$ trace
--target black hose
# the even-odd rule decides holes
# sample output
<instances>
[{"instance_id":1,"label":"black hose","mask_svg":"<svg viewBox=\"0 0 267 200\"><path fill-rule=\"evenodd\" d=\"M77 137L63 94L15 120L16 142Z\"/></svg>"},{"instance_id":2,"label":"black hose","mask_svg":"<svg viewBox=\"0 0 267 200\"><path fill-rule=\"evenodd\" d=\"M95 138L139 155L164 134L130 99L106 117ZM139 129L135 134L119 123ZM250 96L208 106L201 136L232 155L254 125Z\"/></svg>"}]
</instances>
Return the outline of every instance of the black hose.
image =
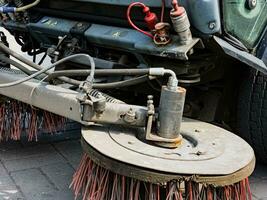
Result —
<instances>
[{"instance_id":1,"label":"black hose","mask_svg":"<svg viewBox=\"0 0 267 200\"><path fill-rule=\"evenodd\" d=\"M19 63L5 56L0 56L0 60L4 61L4 62L14 66L15 67L19 69L25 73L25 74L30 75L34 73L35 72L33 72L25 67Z\"/></svg>"},{"instance_id":2,"label":"black hose","mask_svg":"<svg viewBox=\"0 0 267 200\"><path fill-rule=\"evenodd\" d=\"M149 69L98 69L96 70L95 71L95 75L106 76L112 75L113 76L119 76L123 75L127 76L140 75L148 75L149 73ZM52 73L48 76L47 80L51 80L62 76L68 76L66 77L75 76L87 76L90 74L91 70L63 70L61 71L56 71Z\"/></svg>"},{"instance_id":3,"label":"black hose","mask_svg":"<svg viewBox=\"0 0 267 200\"><path fill-rule=\"evenodd\" d=\"M0 41L0 49L4 52L14 57L20 61L24 63L37 70L41 70L43 69L42 66L38 65L27 59L22 56L9 48L2 43ZM65 77L60 77L59 79L64 82L74 85L79 86L81 82L76 80ZM48 75L52 73L48 71L44 73L46 73Z\"/></svg>"},{"instance_id":4,"label":"black hose","mask_svg":"<svg viewBox=\"0 0 267 200\"><path fill-rule=\"evenodd\" d=\"M150 80L155 79L155 77L151 77L146 75L145 76L141 76L136 78L133 78L128 80L116 82L110 83L97 84L93 84L93 88L96 89L110 89L126 87L135 85L143 83Z\"/></svg>"},{"instance_id":5,"label":"black hose","mask_svg":"<svg viewBox=\"0 0 267 200\"><path fill-rule=\"evenodd\" d=\"M43 64L44 61L47 56L47 52L45 52L45 53L41 59L38 64L39 65Z\"/></svg>"}]
</instances>

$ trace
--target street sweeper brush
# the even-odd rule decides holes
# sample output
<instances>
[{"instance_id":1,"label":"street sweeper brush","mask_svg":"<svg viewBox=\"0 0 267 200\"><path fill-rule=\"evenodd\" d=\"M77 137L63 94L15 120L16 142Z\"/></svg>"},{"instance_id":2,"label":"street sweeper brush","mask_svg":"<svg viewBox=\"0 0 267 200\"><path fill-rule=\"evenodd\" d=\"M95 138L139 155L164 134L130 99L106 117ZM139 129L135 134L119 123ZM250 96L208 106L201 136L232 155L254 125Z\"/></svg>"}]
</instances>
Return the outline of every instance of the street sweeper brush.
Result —
<instances>
[{"instance_id":1,"label":"street sweeper brush","mask_svg":"<svg viewBox=\"0 0 267 200\"><path fill-rule=\"evenodd\" d=\"M76 197L83 194L83 199L93 200L128 199L143 199L192 200L202 199L209 200L252 200L248 178L254 170L255 160L253 151L249 145L244 141L230 132L206 123L188 119L184 119L181 130L181 134L184 139L178 148L163 148L152 144L141 139L145 134L142 129L137 129L109 126L95 126L82 129L82 145L85 152L79 167L74 176L71 186L74 190Z\"/></svg>"},{"instance_id":2,"label":"street sweeper brush","mask_svg":"<svg viewBox=\"0 0 267 200\"><path fill-rule=\"evenodd\" d=\"M29 141L38 141L38 132L53 134L64 129L66 118L56 115L50 112L45 111L12 99L4 99L0 105L0 142L10 140L16 141L21 140L22 134L25 133Z\"/></svg>"}]
</instances>

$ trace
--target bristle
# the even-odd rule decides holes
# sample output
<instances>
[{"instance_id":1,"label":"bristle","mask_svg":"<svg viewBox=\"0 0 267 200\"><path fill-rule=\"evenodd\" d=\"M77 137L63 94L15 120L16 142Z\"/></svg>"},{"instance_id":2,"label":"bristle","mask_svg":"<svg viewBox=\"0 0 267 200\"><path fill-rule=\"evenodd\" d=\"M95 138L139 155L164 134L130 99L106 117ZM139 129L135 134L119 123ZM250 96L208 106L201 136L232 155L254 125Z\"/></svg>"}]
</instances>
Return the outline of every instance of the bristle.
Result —
<instances>
[{"instance_id":1,"label":"bristle","mask_svg":"<svg viewBox=\"0 0 267 200\"><path fill-rule=\"evenodd\" d=\"M65 118L54 114L46 111L44 111L43 114L43 130L48 133L53 134L57 132L59 131L57 130L63 130L66 122L66 120Z\"/></svg>"},{"instance_id":2,"label":"bristle","mask_svg":"<svg viewBox=\"0 0 267 200\"><path fill-rule=\"evenodd\" d=\"M117 174L115 174L106 169L99 166L92 161L89 156L85 154L83 156L79 166L73 177L73 180L70 186L74 191L74 194L76 199L81 195L83 196L83 200L252 200L248 178L240 182L233 185L222 187L215 187L211 185L195 183L195 182L187 179L168 182L164 185L160 185L147 183Z\"/></svg>"},{"instance_id":3,"label":"bristle","mask_svg":"<svg viewBox=\"0 0 267 200\"><path fill-rule=\"evenodd\" d=\"M64 131L64 127L66 122L66 118L51 113L49 112L34 108L28 105L15 100L8 100L0 104L0 141L14 140L16 141L20 140L23 132L27 133L28 141L38 141L38 132L41 131L46 133L53 134L59 131Z\"/></svg>"},{"instance_id":4,"label":"bristle","mask_svg":"<svg viewBox=\"0 0 267 200\"><path fill-rule=\"evenodd\" d=\"M0 109L0 141L6 140L5 139L5 131L4 133L5 129L5 108L4 104L1 104Z\"/></svg>"}]
</instances>

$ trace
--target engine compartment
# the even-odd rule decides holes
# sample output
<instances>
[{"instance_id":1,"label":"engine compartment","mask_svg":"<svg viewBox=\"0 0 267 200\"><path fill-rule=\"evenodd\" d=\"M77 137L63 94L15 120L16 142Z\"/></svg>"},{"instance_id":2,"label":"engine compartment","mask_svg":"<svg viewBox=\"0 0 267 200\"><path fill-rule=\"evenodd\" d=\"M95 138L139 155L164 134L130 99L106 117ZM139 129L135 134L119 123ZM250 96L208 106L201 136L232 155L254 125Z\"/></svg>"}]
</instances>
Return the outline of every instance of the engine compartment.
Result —
<instances>
[{"instance_id":1,"label":"engine compartment","mask_svg":"<svg viewBox=\"0 0 267 200\"><path fill-rule=\"evenodd\" d=\"M210 34L217 33L221 30L219 6L218 1L180 1L187 12L193 37L188 43L182 44L173 26L169 30L171 42L165 45L156 45L151 38L132 28L127 20L127 5L135 1L114 2L110 1L95 2L91 1L58 1L42 0L38 5L24 12L2 15L2 25L12 34L23 51L33 56L33 60L36 61L36 55L43 53L46 56L50 57L53 63L67 56L79 53L89 54L96 60L96 69L123 69L166 68L174 71L179 79L179 83L189 91L185 108L185 115L190 117L199 118L206 121L214 121L224 85L223 80L226 68L221 60L226 58L211 39ZM166 81L166 76L155 80L150 80L145 83L130 87L113 89L104 92L127 102L143 102L151 92L155 97L155 102L159 101L160 88ZM56 66L55 71L87 69L91 66L86 60L78 59ZM146 31L149 31L144 20L144 14L140 8L133 8L131 15L135 24ZM115 81L127 81L133 77L125 75L118 76L98 76L95 81L100 84L105 83L111 83ZM152 12L159 17L161 13L161 1L146 1ZM164 21L172 24L170 16L170 1L166 1ZM80 81L85 79L85 75L81 75L73 77ZM51 79L52 84L61 84L57 79ZM205 113L206 109L211 109L210 105L214 105L211 112ZM33 1L26 0L21 3L25 5ZM10 5L17 5L18 1L11 1Z\"/></svg>"}]
</instances>

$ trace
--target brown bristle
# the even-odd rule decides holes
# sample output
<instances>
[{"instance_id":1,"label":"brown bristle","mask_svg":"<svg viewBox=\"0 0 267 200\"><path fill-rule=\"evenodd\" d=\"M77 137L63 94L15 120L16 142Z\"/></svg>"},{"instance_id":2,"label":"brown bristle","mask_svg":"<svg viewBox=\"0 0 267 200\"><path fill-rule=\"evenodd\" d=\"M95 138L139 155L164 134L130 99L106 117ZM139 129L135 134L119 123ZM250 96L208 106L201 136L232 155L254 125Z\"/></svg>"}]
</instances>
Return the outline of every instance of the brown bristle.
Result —
<instances>
[{"instance_id":1,"label":"brown bristle","mask_svg":"<svg viewBox=\"0 0 267 200\"><path fill-rule=\"evenodd\" d=\"M29 141L38 141L38 131L43 131L47 133L53 134L59 131L63 131L66 120L65 118L51 113L49 112L34 108L28 105L15 100L10 100L5 102L1 103L0 108L0 142L9 140L9 139L17 141L21 139L21 136L24 131L27 135Z\"/></svg>"},{"instance_id":2,"label":"brown bristle","mask_svg":"<svg viewBox=\"0 0 267 200\"><path fill-rule=\"evenodd\" d=\"M252 200L252 195L250 189L248 178L240 182L233 185L221 187L215 187L211 185L196 183L190 180L180 180L168 182L164 185L159 185L147 183L117 174L115 174L106 169L99 166L92 161L87 154L83 155L83 156L79 166L73 177L73 180L70 186L74 191L76 200L81 194L84 200L137 200L203 200Z\"/></svg>"}]
</instances>

